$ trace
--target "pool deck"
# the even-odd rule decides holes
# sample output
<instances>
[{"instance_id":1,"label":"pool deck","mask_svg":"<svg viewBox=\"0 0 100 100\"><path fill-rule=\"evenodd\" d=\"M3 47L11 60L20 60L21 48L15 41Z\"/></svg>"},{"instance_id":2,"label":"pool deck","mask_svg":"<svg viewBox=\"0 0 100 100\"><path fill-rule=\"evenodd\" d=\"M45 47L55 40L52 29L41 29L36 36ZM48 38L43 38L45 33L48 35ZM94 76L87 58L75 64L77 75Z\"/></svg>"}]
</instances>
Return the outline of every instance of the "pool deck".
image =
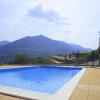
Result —
<instances>
[{"instance_id":1,"label":"pool deck","mask_svg":"<svg viewBox=\"0 0 100 100\"><path fill-rule=\"evenodd\" d=\"M70 99L71 100L100 100L100 69L94 68L88 68L80 81L77 87L73 93Z\"/></svg>"},{"instance_id":2,"label":"pool deck","mask_svg":"<svg viewBox=\"0 0 100 100\"><path fill-rule=\"evenodd\" d=\"M78 85L72 95L70 99L71 100L100 100L100 69L98 68L87 68L85 73L81 79ZM22 99L14 97L4 95L0 94L0 100L24 100L26 99ZM17 67L15 66L9 66L11 67L7 66L0 66L0 68L8 68Z\"/></svg>"}]
</instances>

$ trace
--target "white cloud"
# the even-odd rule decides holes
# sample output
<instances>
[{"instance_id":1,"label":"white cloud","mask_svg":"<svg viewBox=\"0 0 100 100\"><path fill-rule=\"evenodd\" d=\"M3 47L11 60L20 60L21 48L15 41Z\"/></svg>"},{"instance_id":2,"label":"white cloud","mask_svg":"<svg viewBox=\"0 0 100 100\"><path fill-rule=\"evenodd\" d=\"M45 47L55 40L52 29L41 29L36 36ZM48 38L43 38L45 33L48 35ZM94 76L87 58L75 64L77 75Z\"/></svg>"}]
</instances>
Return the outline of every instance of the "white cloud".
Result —
<instances>
[{"instance_id":1,"label":"white cloud","mask_svg":"<svg viewBox=\"0 0 100 100\"><path fill-rule=\"evenodd\" d=\"M40 6L36 6L35 8L29 10L28 15L29 16L33 17L31 18L36 18L36 19L49 22L59 24L67 24L66 20L68 19L66 18L64 18L61 16L56 12L52 10L44 10L42 6L38 5Z\"/></svg>"}]
</instances>

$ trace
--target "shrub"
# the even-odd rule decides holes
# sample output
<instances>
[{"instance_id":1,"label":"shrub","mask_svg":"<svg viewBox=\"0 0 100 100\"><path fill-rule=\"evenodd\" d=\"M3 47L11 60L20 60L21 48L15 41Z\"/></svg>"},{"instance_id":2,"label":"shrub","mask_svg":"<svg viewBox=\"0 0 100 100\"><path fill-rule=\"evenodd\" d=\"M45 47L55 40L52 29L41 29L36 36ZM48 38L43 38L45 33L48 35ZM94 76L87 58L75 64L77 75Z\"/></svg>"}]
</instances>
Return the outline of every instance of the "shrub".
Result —
<instances>
[{"instance_id":1,"label":"shrub","mask_svg":"<svg viewBox=\"0 0 100 100\"><path fill-rule=\"evenodd\" d=\"M52 59L48 57L37 57L32 59L32 64L53 64L54 63Z\"/></svg>"}]
</instances>

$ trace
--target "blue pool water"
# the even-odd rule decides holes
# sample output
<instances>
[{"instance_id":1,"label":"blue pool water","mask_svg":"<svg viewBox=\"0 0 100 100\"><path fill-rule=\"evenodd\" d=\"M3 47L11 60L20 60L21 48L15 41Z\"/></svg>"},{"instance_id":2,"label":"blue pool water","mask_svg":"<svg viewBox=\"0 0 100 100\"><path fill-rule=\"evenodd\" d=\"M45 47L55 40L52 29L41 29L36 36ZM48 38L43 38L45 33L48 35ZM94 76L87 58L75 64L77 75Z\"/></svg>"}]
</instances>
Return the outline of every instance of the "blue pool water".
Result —
<instances>
[{"instance_id":1,"label":"blue pool water","mask_svg":"<svg viewBox=\"0 0 100 100\"><path fill-rule=\"evenodd\" d=\"M7 86L20 88L24 89L29 90L40 92L50 93L54 93L58 90L68 81L77 73L82 69L80 68L67 68L63 67L47 66L41 66L39 67L29 67L19 68L5 69L1 69L0 72L0 85L4 85Z\"/></svg>"}]
</instances>

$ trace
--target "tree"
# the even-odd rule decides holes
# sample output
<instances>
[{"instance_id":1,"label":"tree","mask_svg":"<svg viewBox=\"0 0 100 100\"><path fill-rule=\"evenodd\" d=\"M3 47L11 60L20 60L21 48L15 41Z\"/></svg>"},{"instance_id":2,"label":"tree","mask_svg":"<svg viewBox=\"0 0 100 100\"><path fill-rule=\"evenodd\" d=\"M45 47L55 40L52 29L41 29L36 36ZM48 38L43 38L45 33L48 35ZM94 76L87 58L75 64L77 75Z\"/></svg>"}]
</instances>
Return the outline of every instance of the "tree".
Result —
<instances>
[{"instance_id":1,"label":"tree","mask_svg":"<svg viewBox=\"0 0 100 100\"><path fill-rule=\"evenodd\" d=\"M16 64L26 64L28 61L27 55L25 54L17 54L14 58L13 63Z\"/></svg>"},{"instance_id":2,"label":"tree","mask_svg":"<svg viewBox=\"0 0 100 100\"><path fill-rule=\"evenodd\" d=\"M79 60L80 53L78 50L75 55L77 60L78 58Z\"/></svg>"},{"instance_id":3,"label":"tree","mask_svg":"<svg viewBox=\"0 0 100 100\"><path fill-rule=\"evenodd\" d=\"M68 59L67 58L67 55L65 55L65 63Z\"/></svg>"}]
</instances>

